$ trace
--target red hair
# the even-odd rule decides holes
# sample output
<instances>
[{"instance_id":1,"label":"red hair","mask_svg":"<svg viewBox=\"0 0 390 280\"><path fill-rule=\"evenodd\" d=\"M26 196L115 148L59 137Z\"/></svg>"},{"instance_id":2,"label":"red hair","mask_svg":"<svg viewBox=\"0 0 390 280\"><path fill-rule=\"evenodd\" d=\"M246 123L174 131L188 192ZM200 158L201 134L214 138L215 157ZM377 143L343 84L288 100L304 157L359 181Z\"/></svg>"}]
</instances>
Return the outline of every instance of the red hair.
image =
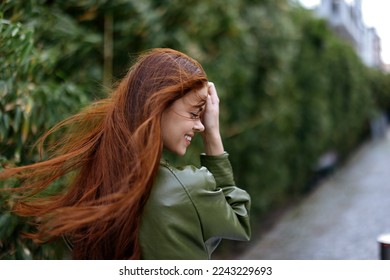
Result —
<instances>
[{"instance_id":1,"label":"red hair","mask_svg":"<svg viewBox=\"0 0 390 280\"><path fill-rule=\"evenodd\" d=\"M19 187L11 190L19 195L13 210L20 216L38 217L37 232L27 235L38 242L45 242L60 236L67 236L73 243L73 259L138 259L140 255L138 236L142 211L147 200L158 168L162 152L161 127L161 117L164 110L191 90L203 88L207 82L207 77L200 64L182 53L169 49L153 49L141 55L108 98L94 103L79 113L58 124L44 135L39 142L40 152L46 139L55 132L62 132L60 140L51 147L48 159L31 165L6 169L0 175L0 180L15 177L22 179ZM69 183L65 188L50 196L42 194L53 182L65 176ZM64 134L62 128L67 128Z\"/></svg>"}]
</instances>

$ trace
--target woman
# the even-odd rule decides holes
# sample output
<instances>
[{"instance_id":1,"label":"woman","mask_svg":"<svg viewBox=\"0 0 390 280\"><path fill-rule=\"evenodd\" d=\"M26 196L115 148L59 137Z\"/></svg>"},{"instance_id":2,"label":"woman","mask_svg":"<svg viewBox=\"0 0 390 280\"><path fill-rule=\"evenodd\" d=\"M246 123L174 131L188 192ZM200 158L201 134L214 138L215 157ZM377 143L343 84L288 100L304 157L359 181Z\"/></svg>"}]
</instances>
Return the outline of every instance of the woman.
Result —
<instances>
[{"instance_id":1,"label":"woman","mask_svg":"<svg viewBox=\"0 0 390 280\"><path fill-rule=\"evenodd\" d=\"M51 148L51 155L47 160L27 166L8 169L1 174L0 178L20 177L22 185L13 191L22 195L14 206L18 215L39 218L38 231L28 236L39 242L45 242L58 237L64 237L71 247L73 259L209 259L221 238L248 240L250 235L249 216L249 195L234 185L231 167L224 149L219 131L219 101L214 85L208 82L206 75L200 64L184 54L170 49L154 49L141 55L114 91L111 97L94 104L59 124L44 135L40 141L41 146L48 136L66 127L66 133L57 138L62 140ZM199 132L202 136L206 153L200 157L204 166L198 169L194 167L174 168L161 159L163 149L183 156L194 135ZM66 188L51 196L39 196L51 183L65 175L69 183Z\"/></svg>"}]
</instances>

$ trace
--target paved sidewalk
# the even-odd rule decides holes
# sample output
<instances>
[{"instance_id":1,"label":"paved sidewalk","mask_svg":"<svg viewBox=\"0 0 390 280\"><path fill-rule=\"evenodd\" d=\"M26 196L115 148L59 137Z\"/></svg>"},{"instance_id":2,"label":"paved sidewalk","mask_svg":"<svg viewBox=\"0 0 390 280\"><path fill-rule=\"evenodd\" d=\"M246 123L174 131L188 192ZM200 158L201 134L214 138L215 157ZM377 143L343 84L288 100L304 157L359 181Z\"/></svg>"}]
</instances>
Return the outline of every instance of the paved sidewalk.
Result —
<instances>
[{"instance_id":1,"label":"paved sidewalk","mask_svg":"<svg viewBox=\"0 0 390 280\"><path fill-rule=\"evenodd\" d=\"M356 260L379 259L379 247L376 240L381 233L390 233L390 137L381 139L367 143L348 161L346 165L325 181L312 193L297 206L287 211L269 232L242 255L239 259L300 260L320 259L327 260L334 259L345 260L349 259Z\"/></svg>"}]
</instances>

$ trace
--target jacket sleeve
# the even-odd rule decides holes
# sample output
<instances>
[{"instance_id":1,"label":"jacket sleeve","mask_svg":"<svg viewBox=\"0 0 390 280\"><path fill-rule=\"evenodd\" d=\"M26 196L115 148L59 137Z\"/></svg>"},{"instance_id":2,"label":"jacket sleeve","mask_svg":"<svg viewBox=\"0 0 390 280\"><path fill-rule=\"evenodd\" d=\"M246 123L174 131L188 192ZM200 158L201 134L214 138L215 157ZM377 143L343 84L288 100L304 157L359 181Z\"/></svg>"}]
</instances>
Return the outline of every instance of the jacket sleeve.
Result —
<instances>
[{"instance_id":1,"label":"jacket sleeve","mask_svg":"<svg viewBox=\"0 0 390 280\"><path fill-rule=\"evenodd\" d=\"M198 212L199 218L201 222L205 241L213 242L213 239L223 238L237 240L249 240L251 233L249 216L250 206L250 196L246 191L235 186L232 169L231 165L228 158L228 153L216 156L201 155L201 165L207 168L204 174L206 183L193 195L193 201Z\"/></svg>"}]
</instances>

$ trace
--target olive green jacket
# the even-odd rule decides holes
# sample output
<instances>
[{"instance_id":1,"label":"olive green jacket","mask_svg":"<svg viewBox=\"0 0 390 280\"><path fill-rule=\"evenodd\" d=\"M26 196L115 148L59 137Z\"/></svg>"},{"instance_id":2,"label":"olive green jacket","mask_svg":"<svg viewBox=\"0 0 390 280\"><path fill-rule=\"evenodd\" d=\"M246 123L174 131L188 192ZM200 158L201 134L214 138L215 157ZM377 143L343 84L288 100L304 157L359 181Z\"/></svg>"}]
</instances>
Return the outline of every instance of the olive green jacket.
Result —
<instances>
[{"instance_id":1,"label":"olive green jacket","mask_svg":"<svg viewBox=\"0 0 390 280\"><path fill-rule=\"evenodd\" d=\"M192 166L187 166L183 168L174 168L165 162L161 163L154 185L142 216L139 240L141 249L141 259L210 259L212 253L222 238L237 240L249 240L250 236L249 210L250 204L250 198L247 192L235 186L232 170L227 153L217 156L211 156L201 155L201 168L196 168Z\"/></svg>"}]
</instances>

